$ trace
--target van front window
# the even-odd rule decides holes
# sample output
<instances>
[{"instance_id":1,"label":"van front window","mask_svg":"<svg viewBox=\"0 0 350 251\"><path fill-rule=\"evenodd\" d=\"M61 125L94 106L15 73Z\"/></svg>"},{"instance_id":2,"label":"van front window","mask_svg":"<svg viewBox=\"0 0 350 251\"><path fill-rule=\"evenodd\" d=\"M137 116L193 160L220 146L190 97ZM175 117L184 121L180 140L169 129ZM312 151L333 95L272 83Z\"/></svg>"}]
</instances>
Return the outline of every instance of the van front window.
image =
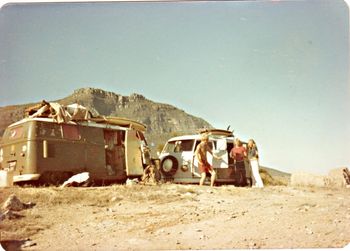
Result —
<instances>
[{"instance_id":1,"label":"van front window","mask_svg":"<svg viewBox=\"0 0 350 251\"><path fill-rule=\"evenodd\" d=\"M172 141L168 142L163 151L164 152L179 152L188 151L192 151L194 143L194 140L180 140L176 141Z\"/></svg>"},{"instance_id":2,"label":"van front window","mask_svg":"<svg viewBox=\"0 0 350 251\"><path fill-rule=\"evenodd\" d=\"M168 153L173 152L174 152L175 145L175 141L170 141L172 142L167 142L167 143L162 152Z\"/></svg>"}]
</instances>

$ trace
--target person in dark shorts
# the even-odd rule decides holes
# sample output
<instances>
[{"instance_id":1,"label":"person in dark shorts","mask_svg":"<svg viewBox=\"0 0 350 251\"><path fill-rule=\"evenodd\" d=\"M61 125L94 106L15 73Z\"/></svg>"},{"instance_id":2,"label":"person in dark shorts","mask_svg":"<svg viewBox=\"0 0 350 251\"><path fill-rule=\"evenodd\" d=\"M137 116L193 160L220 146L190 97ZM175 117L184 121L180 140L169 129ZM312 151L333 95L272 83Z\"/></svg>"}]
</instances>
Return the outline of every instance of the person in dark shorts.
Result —
<instances>
[{"instance_id":1,"label":"person in dark shorts","mask_svg":"<svg viewBox=\"0 0 350 251\"><path fill-rule=\"evenodd\" d=\"M219 158L215 156L214 156L211 149L209 145L209 138L207 134L203 134L201 140L201 142L197 147L195 151L195 155L198 159L199 171L201 175L201 177L199 185L203 185L206 177L206 174L209 173L211 174L211 186L214 186L215 181L216 177L216 173L212 166L209 163L207 159L207 154L208 152L213 155L213 157Z\"/></svg>"},{"instance_id":2,"label":"person in dark shorts","mask_svg":"<svg viewBox=\"0 0 350 251\"><path fill-rule=\"evenodd\" d=\"M236 170L240 175L241 179L240 180L241 185L245 186L247 181L246 176L245 165L244 160L247 156L247 152L246 148L242 145L241 141L237 138L236 140L235 138L235 145L230 152L230 154L229 154L232 159L234 159Z\"/></svg>"}]
</instances>

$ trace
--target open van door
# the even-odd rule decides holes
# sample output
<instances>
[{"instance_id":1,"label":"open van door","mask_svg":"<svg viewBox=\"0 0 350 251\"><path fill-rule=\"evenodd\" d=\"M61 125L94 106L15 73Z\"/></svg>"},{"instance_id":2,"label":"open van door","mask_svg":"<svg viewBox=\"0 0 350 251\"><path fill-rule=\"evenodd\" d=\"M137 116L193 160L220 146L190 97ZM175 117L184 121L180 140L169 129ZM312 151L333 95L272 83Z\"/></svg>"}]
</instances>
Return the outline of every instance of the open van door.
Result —
<instances>
[{"instance_id":1,"label":"open van door","mask_svg":"<svg viewBox=\"0 0 350 251\"><path fill-rule=\"evenodd\" d=\"M137 136L137 131L135 130L127 130L126 133L126 140L125 144L126 150L125 149L126 159L126 170L127 176L139 176L143 174L143 165L142 160L141 145L140 140Z\"/></svg>"},{"instance_id":2,"label":"open van door","mask_svg":"<svg viewBox=\"0 0 350 251\"><path fill-rule=\"evenodd\" d=\"M225 138L221 138L216 140L216 149L212 152L218 157L220 157L220 159L214 158L211 156L212 166L215 168L228 168L228 158L227 145L227 141ZM209 156L206 157L209 159Z\"/></svg>"}]
</instances>

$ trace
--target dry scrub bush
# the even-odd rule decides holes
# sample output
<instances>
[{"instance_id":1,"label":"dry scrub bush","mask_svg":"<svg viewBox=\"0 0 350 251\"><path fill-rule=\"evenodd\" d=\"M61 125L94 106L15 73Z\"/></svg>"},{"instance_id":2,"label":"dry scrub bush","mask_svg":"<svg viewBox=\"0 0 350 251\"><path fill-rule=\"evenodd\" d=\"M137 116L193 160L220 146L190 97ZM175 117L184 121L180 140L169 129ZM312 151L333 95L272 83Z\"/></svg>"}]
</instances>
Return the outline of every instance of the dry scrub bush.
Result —
<instances>
[{"instance_id":1,"label":"dry scrub bush","mask_svg":"<svg viewBox=\"0 0 350 251\"><path fill-rule=\"evenodd\" d=\"M269 172L264 169L261 169L260 167L259 172L261 177L264 185L267 186L285 186L289 183L281 178L280 180L276 177L272 177L269 173Z\"/></svg>"},{"instance_id":2,"label":"dry scrub bush","mask_svg":"<svg viewBox=\"0 0 350 251\"><path fill-rule=\"evenodd\" d=\"M296 187L300 186L301 187L325 187L327 183L327 177L323 175L320 175L302 172L296 172L291 174L291 185Z\"/></svg>"}]
</instances>

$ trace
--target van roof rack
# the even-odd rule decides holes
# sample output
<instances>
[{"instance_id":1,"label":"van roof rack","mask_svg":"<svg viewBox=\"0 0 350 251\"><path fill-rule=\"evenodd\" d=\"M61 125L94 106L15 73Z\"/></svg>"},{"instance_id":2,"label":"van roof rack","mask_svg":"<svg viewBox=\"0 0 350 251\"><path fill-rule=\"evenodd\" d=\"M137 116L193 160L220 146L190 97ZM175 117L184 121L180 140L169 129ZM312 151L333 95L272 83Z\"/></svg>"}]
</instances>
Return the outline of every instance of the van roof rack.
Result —
<instances>
[{"instance_id":1,"label":"van roof rack","mask_svg":"<svg viewBox=\"0 0 350 251\"><path fill-rule=\"evenodd\" d=\"M98 123L102 123L114 125L118 125L119 126L132 128L137 130L145 132L146 130L146 126L143 124L137 121L126 118L121 117L117 117L107 116L109 117L103 116L98 117L91 118L88 120Z\"/></svg>"},{"instance_id":2,"label":"van roof rack","mask_svg":"<svg viewBox=\"0 0 350 251\"><path fill-rule=\"evenodd\" d=\"M211 135L226 136L226 137L233 136L234 136L233 133L233 129L232 131L220 129L203 129L198 133L202 134L207 133L205 134Z\"/></svg>"},{"instance_id":3,"label":"van roof rack","mask_svg":"<svg viewBox=\"0 0 350 251\"><path fill-rule=\"evenodd\" d=\"M53 118L54 121L58 123L66 123L70 121L76 121L74 122L85 121L91 121L96 123L100 123L120 126L138 130L144 132L146 131L146 126L140 122L126 118L120 117L105 116L101 116L93 117L91 112L85 107L78 104L72 104L64 106L58 103L50 102L44 100L40 103L25 109L25 116L30 118L34 118L38 117L43 118Z\"/></svg>"}]
</instances>

